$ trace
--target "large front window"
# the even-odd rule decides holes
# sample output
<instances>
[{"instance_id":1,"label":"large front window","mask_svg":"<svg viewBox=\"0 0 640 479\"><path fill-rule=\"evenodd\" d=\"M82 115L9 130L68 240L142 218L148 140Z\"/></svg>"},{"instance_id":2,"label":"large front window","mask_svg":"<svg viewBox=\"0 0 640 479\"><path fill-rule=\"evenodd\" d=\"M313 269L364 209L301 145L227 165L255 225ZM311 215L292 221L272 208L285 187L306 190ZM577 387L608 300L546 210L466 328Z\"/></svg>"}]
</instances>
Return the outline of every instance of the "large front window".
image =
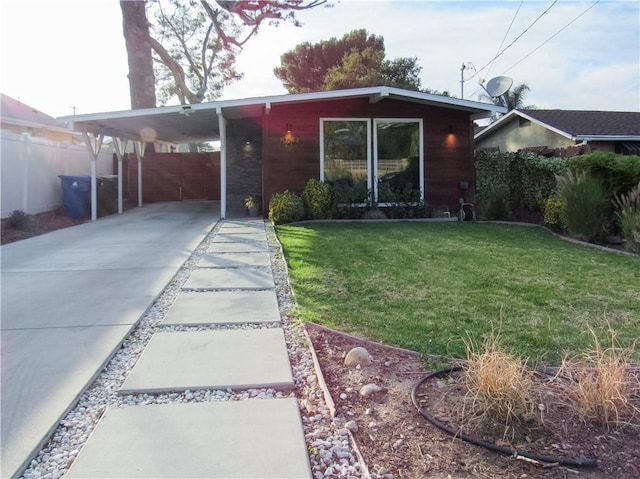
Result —
<instances>
[{"instance_id":1,"label":"large front window","mask_svg":"<svg viewBox=\"0 0 640 479\"><path fill-rule=\"evenodd\" d=\"M424 186L422 161L423 151L422 119L416 119L367 119L329 119L321 119L321 179L333 185L339 197L350 203L363 203L372 197L381 205L402 202L417 202L423 199Z\"/></svg>"}]
</instances>

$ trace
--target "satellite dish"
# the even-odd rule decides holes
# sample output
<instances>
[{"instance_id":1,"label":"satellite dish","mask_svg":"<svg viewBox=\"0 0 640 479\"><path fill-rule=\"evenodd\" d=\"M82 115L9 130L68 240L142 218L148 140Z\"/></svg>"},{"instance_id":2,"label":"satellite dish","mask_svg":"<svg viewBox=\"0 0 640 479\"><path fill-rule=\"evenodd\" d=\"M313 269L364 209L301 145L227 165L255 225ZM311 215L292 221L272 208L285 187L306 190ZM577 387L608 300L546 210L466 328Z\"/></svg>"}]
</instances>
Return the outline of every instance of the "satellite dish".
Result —
<instances>
[{"instance_id":1,"label":"satellite dish","mask_svg":"<svg viewBox=\"0 0 640 479\"><path fill-rule=\"evenodd\" d=\"M505 93L509 90L513 83L512 78L504 76L499 76L489 80L485 89L491 97L499 97Z\"/></svg>"}]
</instances>

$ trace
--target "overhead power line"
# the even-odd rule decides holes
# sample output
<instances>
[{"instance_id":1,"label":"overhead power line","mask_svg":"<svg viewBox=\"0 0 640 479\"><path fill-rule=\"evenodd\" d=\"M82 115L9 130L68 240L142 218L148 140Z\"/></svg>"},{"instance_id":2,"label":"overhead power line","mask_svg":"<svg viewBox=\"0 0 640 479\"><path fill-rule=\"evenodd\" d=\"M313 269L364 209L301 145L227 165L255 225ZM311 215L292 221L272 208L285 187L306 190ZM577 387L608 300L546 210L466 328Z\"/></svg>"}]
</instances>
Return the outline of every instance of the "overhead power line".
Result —
<instances>
[{"instance_id":1,"label":"overhead power line","mask_svg":"<svg viewBox=\"0 0 640 479\"><path fill-rule=\"evenodd\" d=\"M498 58L528 31L554 6L558 0L554 0L551 5L536 18L525 30L521 33L508 45L496 55L486 64L475 72L475 73L465 80L466 81L473 79L476 75L482 71L494 62Z\"/></svg>"},{"instance_id":2,"label":"overhead power line","mask_svg":"<svg viewBox=\"0 0 640 479\"><path fill-rule=\"evenodd\" d=\"M508 28L495 54L496 58L505 42L508 35L522 6L525 0L521 0ZM493 62L489 62L492 63L487 72L487 76L491 70L491 66L493 65Z\"/></svg>"},{"instance_id":3,"label":"overhead power line","mask_svg":"<svg viewBox=\"0 0 640 479\"><path fill-rule=\"evenodd\" d=\"M585 14L592 8L600 2L600 0L597 0L586 9L567 24L546 40L526 55L520 60L505 70L502 74L507 72L519 64L530 56L554 38Z\"/></svg>"}]
</instances>

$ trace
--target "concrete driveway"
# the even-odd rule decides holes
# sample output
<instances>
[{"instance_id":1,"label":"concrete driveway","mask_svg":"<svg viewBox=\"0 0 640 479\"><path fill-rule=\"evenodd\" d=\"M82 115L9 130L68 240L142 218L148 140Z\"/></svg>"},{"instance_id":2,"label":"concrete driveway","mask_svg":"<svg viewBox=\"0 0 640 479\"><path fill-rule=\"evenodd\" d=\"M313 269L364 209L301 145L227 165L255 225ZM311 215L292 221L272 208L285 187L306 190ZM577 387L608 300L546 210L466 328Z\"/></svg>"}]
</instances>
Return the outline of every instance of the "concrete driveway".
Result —
<instances>
[{"instance_id":1,"label":"concrete driveway","mask_svg":"<svg viewBox=\"0 0 640 479\"><path fill-rule=\"evenodd\" d=\"M0 250L1 258L1 478L15 477L20 474L85 388L90 384L163 289L219 219L219 202L152 203L117 215L3 246Z\"/></svg>"}]
</instances>

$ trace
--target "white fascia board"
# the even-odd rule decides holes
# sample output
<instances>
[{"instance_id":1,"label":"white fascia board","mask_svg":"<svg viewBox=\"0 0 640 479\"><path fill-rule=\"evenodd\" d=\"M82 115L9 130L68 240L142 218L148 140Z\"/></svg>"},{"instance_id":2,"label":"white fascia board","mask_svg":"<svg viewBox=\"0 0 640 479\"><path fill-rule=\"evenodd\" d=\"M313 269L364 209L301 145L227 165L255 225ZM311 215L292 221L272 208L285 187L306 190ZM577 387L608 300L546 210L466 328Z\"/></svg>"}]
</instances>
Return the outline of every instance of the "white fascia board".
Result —
<instances>
[{"instance_id":1,"label":"white fascia board","mask_svg":"<svg viewBox=\"0 0 640 479\"><path fill-rule=\"evenodd\" d=\"M640 141L640 136L634 135L576 135L571 138L576 140L589 141Z\"/></svg>"},{"instance_id":2,"label":"white fascia board","mask_svg":"<svg viewBox=\"0 0 640 479\"><path fill-rule=\"evenodd\" d=\"M70 129L74 130L74 123L80 124L95 121L107 121L111 119L130 119L175 113L181 114L187 111L213 110L247 106L257 106L261 105L270 106L281 104L363 97L393 97L404 99L420 101L473 110L478 114L497 112L502 113L506 112L505 108L491 104L459 99L451 97L388 87L367 87L362 88L270 96L200 103L185 105L178 105L122 111L65 116L56 119L59 124L66 124Z\"/></svg>"},{"instance_id":3,"label":"white fascia board","mask_svg":"<svg viewBox=\"0 0 640 479\"><path fill-rule=\"evenodd\" d=\"M500 128L509 122L516 116L530 121L540 126L568 139L575 140L578 138L566 132L541 121L516 109L514 109L498 120L474 136L476 140L485 136L491 132Z\"/></svg>"},{"instance_id":4,"label":"white fascia board","mask_svg":"<svg viewBox=\"0 0 640 479\"><path fill-rule=\"evenodd\" d=\"M492 123L484 129L478 133L474 135L474 139L478 139L486 135L495 130L497 130L507 123L518 113L517 110L511 110L505 115L500 118L496 121Z\"/></svg>"}]
</instances>

